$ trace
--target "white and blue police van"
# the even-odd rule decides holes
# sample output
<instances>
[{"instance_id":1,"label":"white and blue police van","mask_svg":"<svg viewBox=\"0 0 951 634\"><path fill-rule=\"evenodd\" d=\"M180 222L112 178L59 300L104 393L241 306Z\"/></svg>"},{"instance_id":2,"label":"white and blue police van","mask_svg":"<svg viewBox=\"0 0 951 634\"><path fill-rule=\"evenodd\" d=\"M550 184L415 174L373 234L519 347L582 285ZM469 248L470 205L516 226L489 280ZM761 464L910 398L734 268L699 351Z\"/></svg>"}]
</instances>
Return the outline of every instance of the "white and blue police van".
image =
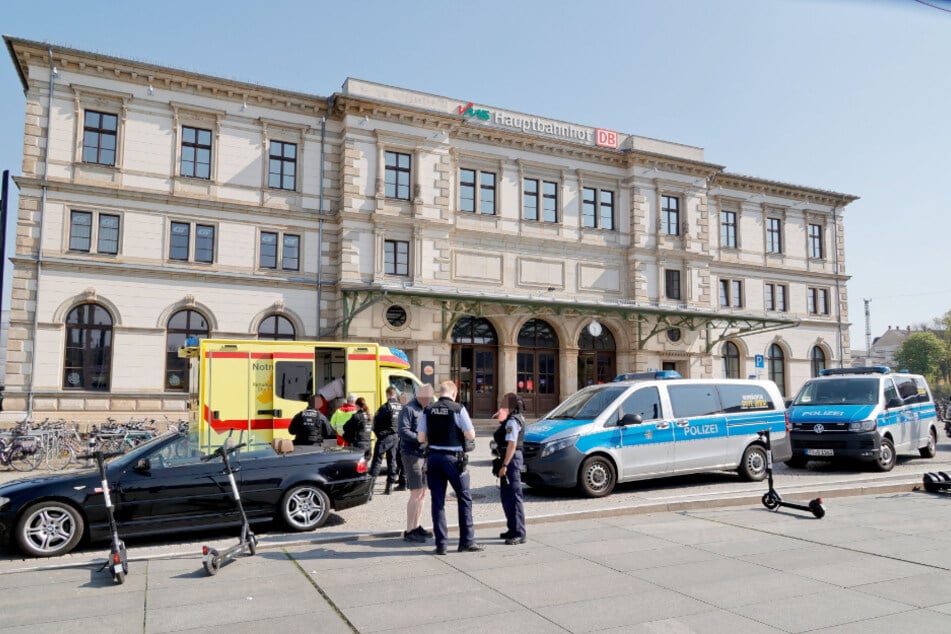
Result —
<instances>
[{"instance_id":1,"label":"white and blue police van","mask_svg":"<svg viewBox=\"0 0 951 634\"><path fill-rule=\"evenodd\" d=\"M737 470L744 479L755 481L765 479L767 462L765 444L757 432L770 429L774 460L786 460L791 456L782 396L772 381L728 379L683 379L674 370L620 375L614 382L586 387L568 398L546 416L526 428L523 454L526 462L522 480L532 486L577 487L590 498L609 495L617 483L682 474L722 470Z\"/></svg>"},{"instance_id":2,"label":"white and blue police van","mask_svg":"<svg viewBox=\"0 0 951 634\"><path fill-rule=\"evenodd\" d=\"M894 467L898 454L917 452L921 457L932 458L936 455L938 421L933 398L925 377L905 372L893 373L886 365L822 370L820 376L808 380L788 406L787 415L791 424L791 438L793 453L787 465L794 468L803 467L810 460L831 460L847 458L870 462L880 471L889 471Z\"/></svg>"}]
</instances>

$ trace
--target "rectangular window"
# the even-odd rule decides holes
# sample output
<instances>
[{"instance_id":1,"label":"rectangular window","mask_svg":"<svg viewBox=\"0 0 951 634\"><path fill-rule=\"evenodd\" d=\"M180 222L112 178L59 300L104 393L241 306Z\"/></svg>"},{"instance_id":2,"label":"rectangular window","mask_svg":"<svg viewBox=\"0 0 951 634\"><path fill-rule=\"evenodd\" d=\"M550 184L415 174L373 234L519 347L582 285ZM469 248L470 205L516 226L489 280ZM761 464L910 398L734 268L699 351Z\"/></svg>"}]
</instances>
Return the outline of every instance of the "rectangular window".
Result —
<instances>
[{"instance_id":1,"label":"rectangular window","mask_svg":"<svg viewBox=\"0 0 951 634\"><path fill-rule=\"evenodd\" d=\"M269 154L269 171L268 184L269 188L294 191L296 187L297 144L271 140Z\"/></svg>"},{"instance_id":2,"label":"rectangular window","mask_svg":"<svg viewBox=\"0 0 951 634\"><path fill-rule=\"evenodd\" d=\"M825 315L829 315L829 293L828 289L813 288L811 287L807 289L807 310L810 314Z\"/></svg>"},{"instance_id":3,"label":"rectangular window","mask_svg":"<svg viewBox=\"0 0 951 634\"><path fill-rule=\"evenodd\" d=\"M91 247L92 233L92 212L72 211L70 219L70 227L69 250L76 251L89 252Z\"/></svg>"},{"instance_id":4,"label":"rectangular window","mask_svg":"<svg viewBox=\"0 0 951 634\"><path fill-rule=\"evenodd\" d=\"M186 261L189 259L190 239L190 223L172 222L171 225L170 248L169 259Z\"/></svg>"},{"instance_id":5,"label":"rectangular window","mask_svg":"<svg viewBox=\"0 0 951 634\"><path fill-rule=\"evenodd\" d=\"M582 226L588 228L601 228L607 230L613 230L615 225L614 214L614 192L610 190L601 190L585 187L582 193Z\"/></svg>"},{"instance_id":6,"label":"rectangular window","mask_svg":"<svg viewBox=\"0 0 951 634\"><path fill-rule=\"evenodd\" d=\"M737 248L737 221L735 212L727 211L721 211L721 248Z\"/></svg>"},{"instance_id":7,"label":"rectangular window","mask_svg":"<svg viewBox=\"0 0 951 634\"><path fill-rule=\"evenodd\" d=\"M114 166L116 161L117 133L117 127L118 119L117 115L87 110L84 114L83 143L83 162Z\"/></svg>"},{"instance_id":8,"label":"rectangular window","mask_svg":"<svg viewBox=\"0 0 951 634\"><path fill-rule=\"evenodd\" d=\"M544 181L542 191L542 202L543 206L542 213L542 220L545 222L558 222L558 200L557 183L548 181Z\"/></svg>"},{"instance_id":9,"label":"rectangular window","mask_svg":"<svg viewBox=\"0 0 951 634\"><path fill-rule=\"evenodd\" d=\"M783 252L782 239L782 226L781 219L771 217L766 220L766 249L768 253L779 254Z\"/></svg>"},{"instance_id":10,"label":"rectangular window","mask_svg":"<svg viewBox=\"0 0 951 634\"><path fill-rule=\"evenodd\" d=\"M280 234L276 232L262 231L260 235L259 248L259 267L267 269L277 269L279 260L281 264L281 269L295 271L299 270L300 254L300 236L295 234Z\"/></svg>"},{"instance_id":11,"label":"rectangular window","mask_svg":"<svg viewBox=\"0 0 951 634\"><path fill-rule=\"evenodd\" d=\"M488 215L496 215L496 174L491 172L484 172L471 169L460 169L460 210L466 212L476 212L476 183L478 182L479 199L478 209L481 214Z\"/></svg>"},{"instance_id":12,"label":"rectangular window","mask_svg":"<svg viewBox=\"0 0 951 634\"><path fill-rule=\"evenodd\" d=\"M665 195L661 197L661 213L662 233L669 235L676 236L680 235L680 221L679 198Z\"/></svg>"},{"instance_id":13,"label":"rectangular window","mask_svg":"<svg viewBox=\"0 0 951 634\"><path fill-rule=\"evenodd\" d=\"M823 229L821 225L813 224L808 225L808 253L810 258L821 259L824 257L823 248Z\"/></svg>"},{"instance_id":14,"label":"rectangular window","mask_svg":"<svg viewBox=\"0 0 951 634\"><path fill-rule=\"evenodd\" d=\"M97 250L99 254L109 254L114 255L118 253L120 219L118 215L108 214L99 214Z\"/></svg>"},{"instance_id":15,"label":"rectangular window","mask_svg":"<svg viewBox=\"0 0 951 634\"><path fill-rule=\"evenodd\" d=\"M385 154L385 197L403 200L410 200L411 155L387 150Z\"/></svg>"},{"instance_id":16,"label":"rectangular window","mask_svg":"<svg viewBox=\"0 0 951 634\"><path fill-rule=\"evenodd\" d=\"M720 279L720 307L743 307L743 290L742 281L738 280L734 280Z\"/></svg>"},{"instance_id":17,"label":"rectangular window","mask_svg":"<svg viewBox=\"0 0 951 634\"><path fill-rule=\"evenodd\" d=\"M539 182L537 179L523 179L523 219L536 221L540 217L538 216L539 200L539 190L538 192Z\"/></svg>"},{"instance_id":18,"label":"rectangular window","mask_svg":"<svg viewBox=\"0 0 951 634\"><path fill-rule=\"evenodd\" d=\"M408 260L409 243L406 241L384 240L384 256L385 274L390 275L409 276Z\"/></svg>"},{"instance_id":19,"label":"rectangular window","mask_svg":"<svg viewBox=\"0 0 951 634\"><path fill-rule=\"evenodd\" d=\"M210 179L211 155L212 147L211 143L212 137L212 131L182 125L181 158L181 175L186 176L205 179Z\"/></svg>"},{"instance_id":20,"label":"rectangular window","mask_svg":"<svg viewBox=\"0 0 951 634\"><path fill-rule=\"evenodd\" d=\"M765 310L770 311L787 312L787 307L786 299L787 293L787 289L785 285L770 283L765 284Z\"/></svg>"},{"instance_id":21,"label":"rectangular window","mask_svg":"<svg viewBox=\"0 0 951 634\"><path fill-rule=\"evenodd\" d=\"M665 269L665 296L670 299L681 300L681 273L679 270Z\"/></svg>"},{"instance_id":22,"label":"rectangular window","mask_svg":"<svg viewBox=\"0 0 951 634\"><path fill-rule=\"evenodd\" d=\"M214 225L197 224L193 225L187 222L180 222L172 221L170 225L169 260L189 261L191 253L195 262L212 263L215 257L215 235L216 229ZM192 235L194 235L194 244L192 244Z\"/></svg>"}]
</instances>

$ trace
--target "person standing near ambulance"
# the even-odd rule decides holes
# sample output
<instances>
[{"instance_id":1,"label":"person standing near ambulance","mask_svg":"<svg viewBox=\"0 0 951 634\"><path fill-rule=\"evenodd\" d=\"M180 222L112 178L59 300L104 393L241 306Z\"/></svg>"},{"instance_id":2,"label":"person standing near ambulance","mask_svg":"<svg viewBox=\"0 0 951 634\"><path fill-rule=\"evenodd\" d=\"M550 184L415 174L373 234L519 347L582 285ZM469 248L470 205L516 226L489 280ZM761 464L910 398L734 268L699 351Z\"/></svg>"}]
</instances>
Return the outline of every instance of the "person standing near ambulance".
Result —
<instances>
[{"instance_id":1,"label":"person standing near ambulance","mask_svg":"<svg viewBox=\"0 0 951 634\"><path fill-rule=\"evenodd\" d=\"M398 393L395 387L391 386L386 389L385 395L387 400L377 411L373 420L373 428L376 438L370 470L371 479L374 484L381 470L384 455L387 463L387 479L383 495L390 495L399 471L396 461L396 450L399 443L399 437L397 431L400 413L403 408L398 399Z\"/></svg>"},{"instance_id":2,"label":"person standing near ambulance","mask_svg":"<svg viewBox=\"0 0 951 634\"><path fill-rule=\"evenodd\" d=\"M356 394L350 393L347 398L347 402L336 410L333 414L330 420L330 424L337 435L338 441L338 445L347 445L343 440L344 425L357 410L356 402L357 398Z\"/></svg>"},{"instance_id":3,"label":"person standing near ambulance","mask_svg":"<svg viewBox=\"0 0 951 634\"><path fill-rule=\"evenodd\" d=\"M291 421L288 430L294 437L293 444L297 446L306 445L321 445L325 439L332 439L336 442L336 435L325 416L320 411L320 407L323 403L322 397L315 396L310 399L307 408L296 414Z\"/></svg>"},{"instance_id":4,"label":"person standing near ambulance","mask_svg":"<svg viewBox=\"0 0 951 634\"><path fill-rule=\"evenodd\" d=\"M431 496L431 505L436 551L436 555L445 555L447 551L447 525L444 506L447 486L451 486L457 498L459 533L458 552L481 552L485 547L475 542L470 483L470 476L466 468L467 458L465 451L466 445L475 441L475 431L468 413L462 404L455 402L458 387L451 381L445 381L439 385L439 399L425 408L420 417L417 430L420 444L428 446L427 471L427 481Z\"/></svg>"},{"instance_id":5,"label":"person standing near ambulance","mask_svg":"<svg viewBox=\"0 0 951 634\"><path fill-rule=\"evenodd\" d=\"M501 463L498 473L500 481L500 496L507 523L507 530L499 535L507 545L516 545L526 543L526 527L523 496L521 483L522 453L525 431L525 423L520 413L521 409L517 395L513 393L507 393L502 398L500 407L495 417L501 422L492 437L501 455Z\"/></svg>"},{"instance_id":6,"label":"person standing near ambulance","mask_svg":"<svg viewBox=\"0 0 951 634\"><path fill-rule=\"evenodd\" d=\"M434 534L421 526L421 518L426 491L425 468L426 459L424 450L418 439L418 423L424 409L432 400L434 393L433 386L424 383L418 388L415 398L404 406L400 414L398 424L398 432L400 440L401 458L409 492L409 498L406 509L406 529L403 534L404 541L424 542Z\"/></svg>"}]
</instances>

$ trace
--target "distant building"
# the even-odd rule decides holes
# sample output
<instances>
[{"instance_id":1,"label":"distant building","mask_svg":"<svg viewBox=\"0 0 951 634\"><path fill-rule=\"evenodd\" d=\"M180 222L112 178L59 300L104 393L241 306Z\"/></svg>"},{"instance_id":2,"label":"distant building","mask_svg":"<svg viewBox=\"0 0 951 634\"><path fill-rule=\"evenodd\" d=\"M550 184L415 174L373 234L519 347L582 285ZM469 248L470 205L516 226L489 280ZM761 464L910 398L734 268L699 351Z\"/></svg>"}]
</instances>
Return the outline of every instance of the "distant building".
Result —
<instances>
[{"instance_id":1,"label":"distant building","mask_svg":"<svg viewBox=\"0 0 951 634\"><path fill-rule=\"evenodd\" d=\"M24 160L21 174L6 394L8 408L69 412L183 410L190 377L177 351L187 337L371 340L403 349L418 374L424 366L460 385L460 398L476 416L492 416L501 394L517 390L531 416L543 413L580 387L610 379L618 372L674 369L686 377L760 377L773 379L787 395L821 368L849 363L844 210L855 196L728 172L705 158L703 149L351 78L334 95L317 96L8 37L4 38L25 92Z\"/></svg>"},{"instance_id":2,"label":"distant building","mask_svg":"<svg viewBox=\"0 0 951 634\"><path fill-rule=\"evenodd\" d=\"M896 327L889 326L885 333L873 339L870 350L851 349L852 367L882 365L897 369L894 359L895 353L907 337L915 331L908 327L903 329Z\"/></svg>"}]
</instances>

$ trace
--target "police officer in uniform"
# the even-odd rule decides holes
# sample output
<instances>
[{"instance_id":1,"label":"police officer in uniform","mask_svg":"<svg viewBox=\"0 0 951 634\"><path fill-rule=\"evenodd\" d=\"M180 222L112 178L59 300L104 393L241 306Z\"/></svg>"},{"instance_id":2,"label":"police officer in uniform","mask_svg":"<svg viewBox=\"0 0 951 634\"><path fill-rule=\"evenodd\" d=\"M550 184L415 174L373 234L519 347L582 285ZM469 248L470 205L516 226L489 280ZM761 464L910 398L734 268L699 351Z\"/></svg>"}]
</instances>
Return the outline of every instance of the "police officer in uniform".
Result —
<instances>
[{"instance_id":1,"label":"police officer in uniform","mask_svg":"<svg viewBox=\"0 0 951 634\"><path fill-rule=\"evenodd\" d=\"M466 441L474 443L475 431L471 420L464 406L455 402L457 388L451 380L440 383L438 400L426 407L420 417L417 429L419 443L428 446L427 471L427 481L430 491L436 554L445 555L447 551L447 526L444 506L447 486L451 486L457 498L458 510L459 539L458 550L462 552L478 552L484 550L483 546L475 542L469 474L466 469L466 456L464 452Z\"/></svg>"},{"instance_id":2,"label":"police officer in uniform","mask_svg":"<svg viewBox=\"0 0 951 634\"><path fill-rule=\"evenodd\" d=\"M494 433L493 438L501 455L502 463L499 469L501 503L507 520L507 530L499 535L507 545L523 544L526 540L526 528L521 479L521 470L523 459L524 430L525 424L521 415L518 397L513 393L507 393L502 398L500 408L496 415L501 424Z\"/></svg>"},{"instance_id":3,"label":"police officer in uniform","mask_svg":"<svg viewBox=\"0 0 951 634\"><path fill-rule=\"evenodd\" d=\"M323 399L319 396L313 396L308 403L308 407L295 415L290 424L288 430L294 437L293 444L297 446L306 445L321 445L325 438L331 438L336 439L336 434L330 425L326 417L318 410Z\"/></svg>"},{"instance_id":4,"label":"police officer in uniform","mask_svg":"<svg viewBox=\"0 0 951 634\"><path fill-rule=\"evenodd\" d=\"M391 386L386 389L387 401L379 408L374 417L373 424L373 431L376 435L376 443L374 447L370 471L371 478L374 483L379 474L385 454L387 466L387 479L383 495L389 495L397 479L398 471L395 455L399 442L399 438L397 434L399 417L402 407L398 399L398 394L395 387Z\"/></svg>"}]
</instances>

